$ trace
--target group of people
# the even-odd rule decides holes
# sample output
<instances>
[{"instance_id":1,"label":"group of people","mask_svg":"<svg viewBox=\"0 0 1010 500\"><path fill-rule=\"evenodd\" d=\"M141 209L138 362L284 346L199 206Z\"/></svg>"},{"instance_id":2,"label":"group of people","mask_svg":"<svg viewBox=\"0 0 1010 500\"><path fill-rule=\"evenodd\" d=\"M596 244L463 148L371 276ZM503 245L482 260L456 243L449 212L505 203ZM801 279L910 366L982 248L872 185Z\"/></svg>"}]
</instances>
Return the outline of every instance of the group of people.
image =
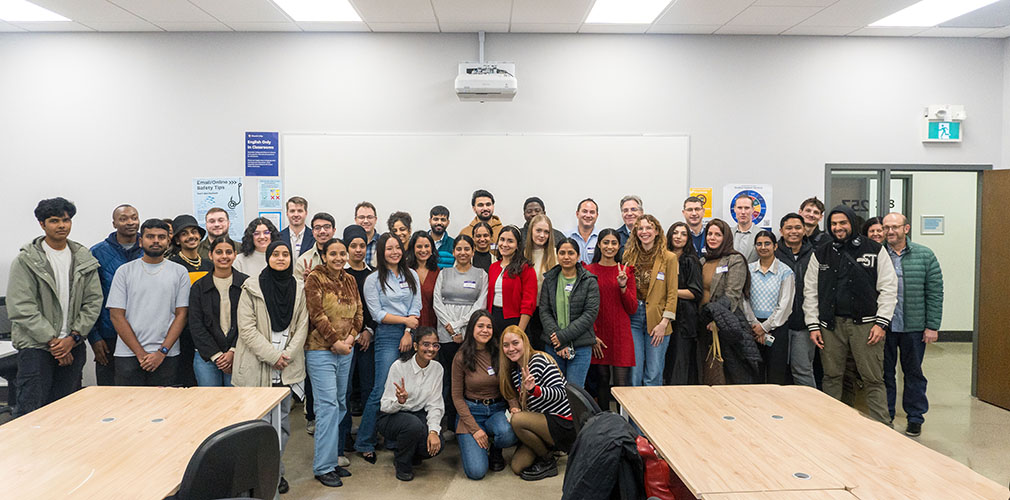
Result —
<instances>
[{"instance_id":1,"label":"group of people","mask_svg":"<svg viewBox=\"0 0 1010 500\"><path fill-rule=\"evenodd\" d=\"M612 386L717 383L792 383L814 386L841 400L849 357L854 359L872 417L890 426L895 413L895 368L900 350L908 434L918 435L927 406L921 366L925 343L936 341L942 309L942 274L932 251L908 240L909 224L902 214L888 214L860 235L861 221L844 205L828 212L827 233L818 229L825 205L813 197L780 220L779 235L753 225L754 200L743 195L734 201L735 226L717 218L705 221L702 199L687 197L680 219L666 229L633 194L620 199L621 228L597 229L598 204L589 197L577 204L575 229L566 234L556 229L540 197L525 200L523 226L506 225L495 215L493 194L478 189L470 200L476 217L452 238L448 208L432 207L427 230L412 231L410 213L394 212L380 235L376 207L367 201L354 206L354 222L338 235L335 217L322 211L309 218L308 201L296 196L286 202L287 227L281 232L265 217L250 221L239 243L228 238L228 212L211 208L202 227L192 215L142 221L134 207L120 204L113 212L113 233L90 249L68 239L76 207L64 198L42 200L34 212L44 234L25 245L11 267L7 301L19 366L15 415L23 415L80 388L86 337L93 349L99 385L284 386L292 392L281 404L282 453L290 433L292 396L305 401L309 433L314 435L313 475L326 486L340 486L349 473L349 451L374 464L380 439L393 453L397 479L411 481L415 466L440 452L446 438L458 441L464 473L473 480L507 467L502 451L516 446L509 468L523 479L535 480L557 475L556 452L567 452L576 437L565 384L584 388L609 410ZM351 434L354 410L362 412L356 434ZM282 462L280 493L288 490ZM722 359L710 355L718 342Z\"/></svg>"}]
</instances>

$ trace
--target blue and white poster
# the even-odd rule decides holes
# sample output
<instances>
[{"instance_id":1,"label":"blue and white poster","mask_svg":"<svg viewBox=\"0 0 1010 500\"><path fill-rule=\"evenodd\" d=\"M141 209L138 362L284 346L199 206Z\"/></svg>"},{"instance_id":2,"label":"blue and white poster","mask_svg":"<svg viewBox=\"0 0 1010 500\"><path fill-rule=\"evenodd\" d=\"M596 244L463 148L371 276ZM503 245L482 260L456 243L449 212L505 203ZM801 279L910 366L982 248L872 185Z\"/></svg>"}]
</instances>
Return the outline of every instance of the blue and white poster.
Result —
<instances>
[{"instance_id":1,"label":"blue and white poster","mask_svg":"<svg viewBox=\"0 0 1010 500\"><path fill-rule=\"evenodd\" d=\"M241 241L245 229L244 208L241 177L222 177L218 178L193 178L193 199L194 215L199 223L205 228L206 215L209 210L216 207L224 209L228 213L230 222L229 235L234 241Z\"/></svg>"},{"instance_id":2,"label":"blue and white poster","mask_svg":"<svg viewBox=\"0 0 1010 500\"><path fill-rule=\"evenodd\" d=\"M246 132L246 176L279 176L279 141L277 132Z\"/></svg>"},{"instance_id":3,"label":"blue and white poster","mask_svg":"<svg viewBox=\"0 0 1010 500\"><path fill-rule=\"evenodd\" d=\"M724 186L723 198L725 210L725 222L738 222L733 208L737 199L743 196L751 197L753 204L753 214L752 219L754 225L765 228L772 227L772 186L765 184L738 184Z\"/></svg>"},{"instance_id":4,"label":"blue and white poster","mask_svg":"<svg viewBox=\"0 0 1010 500\"><path fill-rule=\"evenodd\" d=\"M259 201L258 205L260 210L282 210L281 188L282 190L281 180L277 179L259 179Z\"/></svg>"}]
</instances>

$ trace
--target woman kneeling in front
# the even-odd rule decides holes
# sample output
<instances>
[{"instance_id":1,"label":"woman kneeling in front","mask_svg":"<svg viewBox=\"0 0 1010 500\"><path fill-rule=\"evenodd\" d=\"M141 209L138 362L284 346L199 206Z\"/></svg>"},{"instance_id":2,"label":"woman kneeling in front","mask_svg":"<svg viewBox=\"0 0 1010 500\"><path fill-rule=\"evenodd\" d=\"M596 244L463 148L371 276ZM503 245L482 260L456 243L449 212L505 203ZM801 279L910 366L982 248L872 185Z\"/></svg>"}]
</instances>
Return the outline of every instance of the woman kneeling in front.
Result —
<instances>
[{"instance_id":1,"label":"woman kneeling in front","mask_svg":"<svg viewBox=\"0 0 1010 500\"><path fill-rule=\"evenodd\" d=\"M503 331L500 366L503 374L509 375L500 377L501 391L505 399L518 401L519 407L510 408L512 428L522 445L512 457L511 466L513 472L525 480L532 481L558 475L558 469L552 451L568 452L576 436L570 407L565 387L565 378L551 357L545 353L533 350L525 333L516 326L509 326Z\"/></svg>"},{"instance_id":2,"label":"woman kneeling in front","mask_svg":"<svg viewBox=\"0 0 1010 500\"><path fill-rule=\"evenodd\" d=\"M440 346L436 329L430 327L422 327L412 332L413 351L406 352L390 367L380 402L380 413L376 425L377 429L386 439L397 443L394 461L397 479L408 482L414 478L413 466L421 464L421 460L433 457L439 453L442 445L440 433L443 412L442 387L443 368L439 363L431 361L437 357Z\"/></svg>"}]
</instances>

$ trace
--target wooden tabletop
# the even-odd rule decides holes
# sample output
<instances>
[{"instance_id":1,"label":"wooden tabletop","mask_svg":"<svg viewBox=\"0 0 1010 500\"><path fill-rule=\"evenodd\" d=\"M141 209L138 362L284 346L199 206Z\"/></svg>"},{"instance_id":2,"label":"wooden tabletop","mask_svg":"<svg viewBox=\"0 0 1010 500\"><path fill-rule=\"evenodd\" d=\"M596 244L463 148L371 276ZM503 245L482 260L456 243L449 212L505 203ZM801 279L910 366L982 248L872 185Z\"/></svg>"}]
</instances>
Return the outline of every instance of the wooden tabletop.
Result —
<instances>
[{"instance_id":1,"label":"wooden tabletop","mask_svg":"<svg viewBox=\"0 0 1010 500\"><path fill-rule=\"evenodd\" d=\"M812 388L800 386L751 385L747 386L714 386L614 387L613 394L689 489L706 500L826 498L949 500L1010 499L1008 490L967 467L908 438L890 428L860 415L857 411ZM805 488L811 490L848 490L849 497L832 491L801 492L780 477L800 467L822 472L809 480L812 486L820 478L831 487ZM734 428L718 421L722 415L732 415L741 428ZM712 493L745 493L752 496L713 496ZM740 435L753 436L752 440L740 442ZM733 443L746 444L746 449L737 449ZM727 477L726 470L732 470L734 475Z\"/></svg>"},{"instance_id":2,"label":"wooden tabletop","mask_svg":"<svg viewBox=\"0 0 1010 500\"><path fill-rule=\"evenodd\" d=\"M709 494L705 494L701 496L700 500L856 500L858 499L846 490L819 490L809 491L787 491L765 492L723 493Z\"/></svg>"},{"instance_id":3,"label":"wooden tabletop","mask_svg":"<svg viewBox=\"0 0 1010 500\"><path fill-rule=\"evenodd\" d=\"M262 418L290 392L287 388L234 388L86 387L80 391L15 420L0 426L0 468L3 478L3 490L20 498L99 498L162 499L176 491L192 454L205 438L222 428L235 423Z\"/></svg>"}]
</instances>

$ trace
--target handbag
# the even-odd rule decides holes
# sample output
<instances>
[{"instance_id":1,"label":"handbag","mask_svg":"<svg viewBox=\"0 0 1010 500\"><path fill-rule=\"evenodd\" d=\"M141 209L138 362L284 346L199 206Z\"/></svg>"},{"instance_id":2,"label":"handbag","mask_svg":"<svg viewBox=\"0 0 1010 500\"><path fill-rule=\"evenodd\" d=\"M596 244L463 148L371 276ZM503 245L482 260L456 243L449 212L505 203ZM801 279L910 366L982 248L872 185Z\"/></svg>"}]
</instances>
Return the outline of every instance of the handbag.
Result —
<instances>
[{"instance_id":1,"label":"handbag","mask_svg":"<svg viewBox=\"0 0 1010 500\"><path fill-rule=\"evenodd\" d=\"M702 383L708 385L726 385L725 374L723 368L723 359L721 351L718 328L713 321L712 328L712 341L703 364L702 373Z\"/></svg>"}]
</instances>

